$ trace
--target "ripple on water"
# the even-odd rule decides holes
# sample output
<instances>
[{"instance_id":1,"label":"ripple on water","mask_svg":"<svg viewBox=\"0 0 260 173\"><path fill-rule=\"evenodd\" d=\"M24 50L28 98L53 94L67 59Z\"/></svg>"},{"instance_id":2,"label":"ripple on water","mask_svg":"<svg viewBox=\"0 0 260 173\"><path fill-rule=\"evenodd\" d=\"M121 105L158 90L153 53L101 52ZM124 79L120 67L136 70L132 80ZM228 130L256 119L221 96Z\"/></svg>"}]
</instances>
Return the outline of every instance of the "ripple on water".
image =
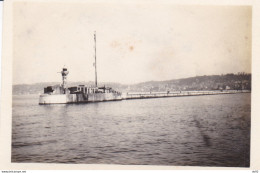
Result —
<instances>
[{"instance_id":1,"label":"ripple on water","mask_svg":"<svg viewBox=\"0 0 260 173\"><path fill-rule=\"evenodd\" d=\"M183 97L171 98L132 100L127 101L86 104L58 105L38 106L38 96L17 96L13 97L12 136L12 162L31 162L54 163L84 163L89 164L93 163L112 164L127 164L193 166L207 166L248 167L250 162L250 94L234 94L230 95L220 95L193 97Z\"/></svg>"}]
</instances>

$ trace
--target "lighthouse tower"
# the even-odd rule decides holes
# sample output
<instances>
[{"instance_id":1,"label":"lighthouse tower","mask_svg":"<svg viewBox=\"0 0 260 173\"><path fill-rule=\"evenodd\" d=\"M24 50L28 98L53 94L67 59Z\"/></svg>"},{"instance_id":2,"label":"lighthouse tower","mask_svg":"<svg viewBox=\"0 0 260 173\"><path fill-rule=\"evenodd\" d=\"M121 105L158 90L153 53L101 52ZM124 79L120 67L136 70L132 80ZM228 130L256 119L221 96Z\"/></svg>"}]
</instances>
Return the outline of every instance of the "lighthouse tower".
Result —
<instances>
[{"instance_id":1,"label":"lighthouse tower","mask_svg":"<svg viewBox=\"0 0 260 173\"><path fill-rule=\"evenodd\" d=\"M67 76L69 73L69 72L66 67L63 67L61 72L62 78L62 86L64 94L66 93L67 85Z\"/></svg>"}]
</instances>

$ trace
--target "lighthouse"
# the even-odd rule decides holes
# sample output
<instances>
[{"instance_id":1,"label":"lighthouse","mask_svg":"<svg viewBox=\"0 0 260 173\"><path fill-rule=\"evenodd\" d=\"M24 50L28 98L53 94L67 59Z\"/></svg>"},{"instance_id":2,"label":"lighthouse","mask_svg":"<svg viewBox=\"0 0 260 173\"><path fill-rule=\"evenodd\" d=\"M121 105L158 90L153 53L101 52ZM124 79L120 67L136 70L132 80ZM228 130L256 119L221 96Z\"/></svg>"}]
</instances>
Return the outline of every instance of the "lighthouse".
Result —
<instances>
[{"instance_id":1,"label":"lighthouse","mask_svg":"<svg viewBox=\"0 0 260 173\"><path fill-rule=\"evenodd\" d=\"M66 67L63 67L61 72L62 78L62 86L64 94L65 94L67 87L67 76L69 73L69 72Z\"/></svg>"}]
</instances>

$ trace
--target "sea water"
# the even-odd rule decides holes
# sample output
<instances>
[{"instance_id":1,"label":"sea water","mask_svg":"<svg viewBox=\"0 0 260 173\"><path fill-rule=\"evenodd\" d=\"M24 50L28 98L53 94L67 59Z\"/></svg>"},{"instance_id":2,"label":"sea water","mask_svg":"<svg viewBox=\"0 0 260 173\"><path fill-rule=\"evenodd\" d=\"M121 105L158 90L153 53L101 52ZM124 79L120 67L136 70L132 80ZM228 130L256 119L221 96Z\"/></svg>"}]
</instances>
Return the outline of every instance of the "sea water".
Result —
<instances>
[{"instance_id":1,"label":"sea water","mask_svg":"<svg viewBox=\"0 0 260 173\"><path fill-rule=\"evenodd\" d=\"M197 166L214 166L237 167L246 167L250 166L250 145L251 93L234 94L178 97L132 100L92 103L88 104L70 104L38 105L38 95L25 95L13 96L12 127L12 162L35 163L72 163L95 164L152 165Z\"/></svg>"}]
</instances>

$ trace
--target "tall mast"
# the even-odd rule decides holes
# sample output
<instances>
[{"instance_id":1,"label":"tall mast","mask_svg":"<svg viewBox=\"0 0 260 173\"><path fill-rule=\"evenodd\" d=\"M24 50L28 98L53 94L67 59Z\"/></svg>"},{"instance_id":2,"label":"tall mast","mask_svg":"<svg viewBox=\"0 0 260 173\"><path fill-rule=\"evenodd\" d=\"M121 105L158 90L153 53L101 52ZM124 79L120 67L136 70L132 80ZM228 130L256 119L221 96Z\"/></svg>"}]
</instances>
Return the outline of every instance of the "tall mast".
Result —
<instances>
[{"instance_id":1,"label":"tall mast","mask_svg":"<svg viewBox=\"0 0 260 173\"><path fill-rule=\"evenodd\" d=\"M94 33L94 38L95 46L94 44L95 56L94 54L95 58L95 85L97 88L97 68L96 55L96 30Z\"/></svg>"}]
</instances>

